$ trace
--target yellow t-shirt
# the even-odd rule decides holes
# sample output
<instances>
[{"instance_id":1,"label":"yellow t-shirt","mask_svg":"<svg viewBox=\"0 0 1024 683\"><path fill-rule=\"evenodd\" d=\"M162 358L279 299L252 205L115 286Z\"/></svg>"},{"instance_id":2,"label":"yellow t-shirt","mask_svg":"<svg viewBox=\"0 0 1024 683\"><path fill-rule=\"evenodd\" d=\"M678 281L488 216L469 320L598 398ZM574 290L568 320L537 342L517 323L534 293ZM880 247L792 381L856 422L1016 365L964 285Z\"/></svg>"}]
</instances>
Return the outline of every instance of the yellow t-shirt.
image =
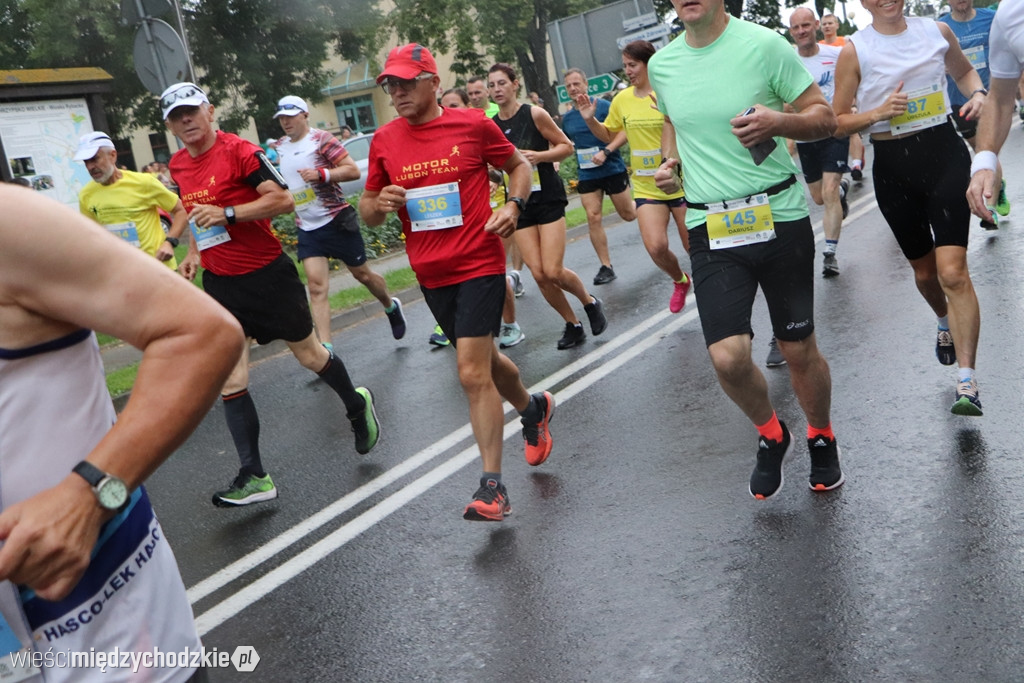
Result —
<instances>
[{"instance_id":1,"label":"yellow t-shirt","mask_svg":"<svg viewBox=\"0 0 1024 683\"><path fill-rule=\"evenodd\" d=\"M169 212L176 207L179 197L169 190L153 175L122 170L122 177L111 185L103 185L91 180L79 194L80 211L118 236L151 255L155 254L165 240L165 234L160 222L157 206ZM163 263L174 270L178 265L174 257Z\"/></svg>"},{"instance_id":2,"label":"yellow t-shirt","mask_svg":"<svg viewBox=\"0 0 1024 683\"><path fill-rule=\"evenodd\" d=\"M625 129L630 149L629 161L634 198L641 198L662 200L680 198L685 195L682 191L669 195L658 190L654 181L654 174L661 162L661 136L665 118L654 106L654 101L649 95L641 98L634 94L635 88L630 86L615 96L604 124L612 133L617 133Z\"/></svg>"}]
</instances>

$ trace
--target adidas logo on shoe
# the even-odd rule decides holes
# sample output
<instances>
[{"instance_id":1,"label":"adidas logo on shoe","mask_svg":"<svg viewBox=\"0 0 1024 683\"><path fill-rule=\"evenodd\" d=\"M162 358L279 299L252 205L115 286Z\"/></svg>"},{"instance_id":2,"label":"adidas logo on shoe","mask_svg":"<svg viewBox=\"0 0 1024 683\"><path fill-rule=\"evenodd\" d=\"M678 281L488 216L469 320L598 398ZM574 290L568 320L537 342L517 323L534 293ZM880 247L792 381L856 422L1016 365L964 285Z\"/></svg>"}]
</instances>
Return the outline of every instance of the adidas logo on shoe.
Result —
<instances>
[{"instance_id":1,"label":"adidas logo on shoe","mask_svg":"<svg viewBox=\"0 0 1024 683\"><path fill-rule=\"evenodd\" d=\"M765 438L763 436L759 438L759 448L762 449L767 449L768 445Z\"/></svg>"},{"instance_id":2,"label":"adidas logo on shoe","mask_svg":"<svg viewBox=\"0 0 1024 683\"><path fill-rule=\"evenodd\" d=\"M829 443L822 437L820 435L813 445L815 447L826 447Z\"/></svg>"}]
</instances>

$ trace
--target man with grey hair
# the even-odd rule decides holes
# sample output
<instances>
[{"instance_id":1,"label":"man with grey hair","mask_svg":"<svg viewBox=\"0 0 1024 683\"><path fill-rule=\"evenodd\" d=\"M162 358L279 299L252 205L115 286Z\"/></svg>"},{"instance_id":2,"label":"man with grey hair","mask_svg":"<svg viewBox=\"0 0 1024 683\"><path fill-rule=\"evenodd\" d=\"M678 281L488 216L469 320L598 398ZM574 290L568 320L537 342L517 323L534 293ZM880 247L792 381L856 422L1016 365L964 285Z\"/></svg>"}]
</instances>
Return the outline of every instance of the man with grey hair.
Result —
<instances>
[{"instance_id":1,"label":"man with grey hair","mask_svg":"<svg viewBox=\"0 0 1024 683\"><path fill-rule=\"evenodd\" d=\"M163 185L155 175L124 170L117 167L117 152L111 138L104 132L97 131L82 135L73 160L83 162L92 179L79 193L80 212L102 225L109 231L174 269L177 265L173 249L187 226L188 216L180 199ZM172 223L169 231L165 234L159 217L158 208L171 214Z\"/></svg>"},{"instance_id":2,"label":"man with grey hair","mask_svg":"<svg viewBox=\"0 0 1024 683\"><path fill-rule=\"evenodd\" d=\"M283 253L280 243L271 230L269 218L294 210L294 201L286 183L258 145L214 128L214 108L201 88L193 83L178 83L166 89L159 100L166 126L186 147L174 154L169 165L189 215L192 228L189 251L180 269L191 280L201 264L204 268L203 289L238 318L246 335L262 344L281 338L303 366L315 372L341 397L354 432L357 453L367 454L375 445L380 434L370 390L353 386L342 360L318 342L305 292L293 261ZM277 489L262 464L258 441L261 424L248 389L248 344L221 390L225 417L240 459L240 471L229 487L214 494L213 504L220 507L239 506L277 498Z\"/></svg>"},{"instance_id":3,"label":"man with grey hair","mask_svg":"<svg viewBox=\"0 0 1024 683\"><path fill-rule=\"evenodd\" d=\"M842 222L848 212L846 197L848 184L841 178L846 169L850 141L848 137L826 137L818 140L797 142L796 146L802 169L812 200L818 205L824 205L823 225L825 236L823 267L823 277L835 277L840 273L836 255ZM819 25L811 9L797 7L790 16L790 32L801 60L813 77L830 105L835 91L835 67L841 48L817 43L816 36Z\"/></svg>"}]
</instances>

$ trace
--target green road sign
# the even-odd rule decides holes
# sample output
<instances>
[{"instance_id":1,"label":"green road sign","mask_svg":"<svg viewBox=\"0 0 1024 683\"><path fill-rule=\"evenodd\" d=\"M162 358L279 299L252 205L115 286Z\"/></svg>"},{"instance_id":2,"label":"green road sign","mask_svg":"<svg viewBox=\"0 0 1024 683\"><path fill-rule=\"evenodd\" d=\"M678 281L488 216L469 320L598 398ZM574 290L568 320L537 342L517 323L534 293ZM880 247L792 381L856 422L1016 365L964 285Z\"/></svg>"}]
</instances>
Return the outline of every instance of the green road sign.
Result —
<instances>
[{"instance_id":1,"label":"green road sign","mask_svg":"<svg viewBox=\"0 0 1024 683\"><path fill-rule=\"evenodd\" d=\"M619 80L614 74L602 74L588 79L588 95L593 96L597 96L614 91ZM559 103L568 103L570 100L566 89L564 85L557 85L556 90Z\"/></svg>"}]
</instances>

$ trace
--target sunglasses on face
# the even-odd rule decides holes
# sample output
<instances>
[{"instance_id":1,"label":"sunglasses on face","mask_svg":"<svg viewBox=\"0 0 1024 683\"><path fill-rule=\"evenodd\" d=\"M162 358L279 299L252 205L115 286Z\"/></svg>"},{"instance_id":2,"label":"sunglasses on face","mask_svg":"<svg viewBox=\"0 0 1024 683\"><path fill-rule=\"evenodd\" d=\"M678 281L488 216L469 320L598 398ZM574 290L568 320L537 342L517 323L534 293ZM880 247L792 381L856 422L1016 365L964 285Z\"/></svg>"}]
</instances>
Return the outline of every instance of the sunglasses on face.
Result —
<instances>
[{"instance_id":1,"label":"sunglasses on face","mask_svg":"<svg viewBox=\"0 0 1024 683\"><path fill-rule=\"evenodd\" d=\"M386 94L393 94L399 90L406 92L413 90L419 81L426 80L434 75L425 73L418 76L412 79L388 78L383 81L380 85L383 90Z\"/></svg>"},{"instance_id":2,"label":"sunglasses on face","mask_svg":"<svg viewBox=\"0 0 1024 683\"><path fill-rule=\"evenodd\" d=\"M193 97L199 95L205 97L205 93L197 87L189 85L174 91L164 96L160 101L160 106L165 109L177 101Z\"/></svg>"}]
</instances>

